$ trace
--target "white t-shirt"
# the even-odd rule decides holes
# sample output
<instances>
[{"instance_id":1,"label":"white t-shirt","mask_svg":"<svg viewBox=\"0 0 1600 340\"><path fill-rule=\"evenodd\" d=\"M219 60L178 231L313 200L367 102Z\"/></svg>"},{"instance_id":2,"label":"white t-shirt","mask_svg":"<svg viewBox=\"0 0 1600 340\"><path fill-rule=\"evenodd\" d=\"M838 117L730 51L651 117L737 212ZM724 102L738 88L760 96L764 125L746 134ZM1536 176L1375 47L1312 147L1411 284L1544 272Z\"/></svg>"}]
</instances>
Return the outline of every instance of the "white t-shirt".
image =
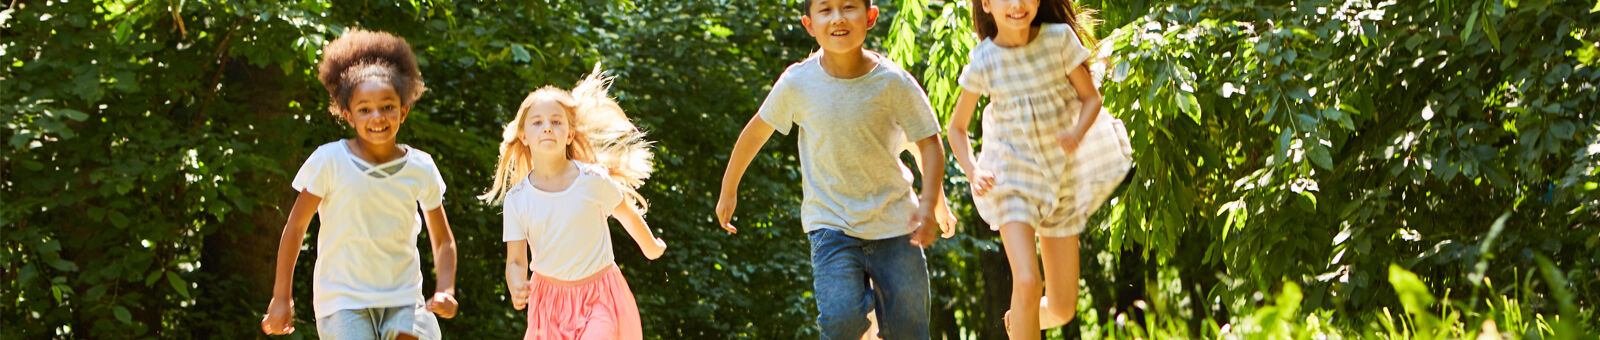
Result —
<instances>
[{"instance_id":1,"label":"white t-shirt","mask_svg":"<svg viewBox=\"0 0 1600 340\"><path fill-rule=\"evenodd\" d=\"M918 202L910 191L913 175L899 158L906 145L937 134L940 128L925 93L912 76L885 57L871 52L875 67L863 76L847 79L832 77L820 65L821 52L791 66L780 76L758 111L758 116L780 133L788 134L798 125L799 149L804 196L801 216L806 232L824 228L839 230L852 237L873 240L902 236L913 232L906 227Z\"/></svg>"},{"instance_id":2,"label":"white t-shirt","mask_svg":"<svg viewBox=\"0 0 1600 340\"><path fill-rule=\"evenodd\" d=\"M526 240L532 254L530 269L540 275L566 281L575 281L592 275L613 264L614 259L607 218L624 200L618 184L612 181L603 167L574 161L580 173L570 186L560 192L548 192L534 187L526 177L513 186L506 195L503 205L504 232L502 239L506 242Z\"/></svg>"},{"instance_id":3,"label":"white t-shirt","mask_svg":"<svg viewBox=\"0 0 1600 340\"><path fill-rule=\"evenodd\" d=\"M292 183L294 190L307 192L323 198L317 210L321 226L318 232L318 252L313 279L314 310L317 317L324 317L340 310L413 305L421 302L422 279L417 241L423 224L418 209L431 210L441 206L445 184L430 154L404 145L398 145L406 154L388 163L374 165L353 155L344 139L322 145L315 150L299 170Z\"/></svg>"}]
</instances>

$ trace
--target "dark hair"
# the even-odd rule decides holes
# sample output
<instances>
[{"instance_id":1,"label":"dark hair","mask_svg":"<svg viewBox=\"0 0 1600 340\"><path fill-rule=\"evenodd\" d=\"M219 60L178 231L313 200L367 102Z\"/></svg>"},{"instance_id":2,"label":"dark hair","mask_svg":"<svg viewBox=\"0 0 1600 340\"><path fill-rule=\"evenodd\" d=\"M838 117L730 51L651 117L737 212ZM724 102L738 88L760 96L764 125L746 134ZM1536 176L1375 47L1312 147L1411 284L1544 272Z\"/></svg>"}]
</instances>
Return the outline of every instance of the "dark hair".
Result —
<instances>
[{"instance_id":1,"label":"dark hair","mask_svg":"<svg viewBox=\"0 0 1600 340\"><path fill-rule=\"evenodd\" d=\"M1085 32L1074 4L1071 0L1041 0L1037 14L1031 23L1032 26L1039 26L1045 23L1063 23L1071 25L1074 31L1086 45L1092 43L1093 39L1083 39L1087 37L1092 38L1092 32ZM997 33L998 29L992 14L986 13L983 7L983 0L970 0L972 17L972 25L980 40L993 38Z\"/></svg>"},{"instance_id":2,"label":"dark hair","mask_svg":"<svg viewBox=\"0 0 1600 340\"><path fill-rule=\"evenodd\" d=\"M810 15L810 11L813 4L816 0L803 0L800 4L800 9L803 15L808 16ZM866 5L870 6L873 4L873 0L863 0L866 4Z\"/></svg>"},{"instance_id":3,"label":"dark hair","mask_svg":"<svg viewBox=\"0 0 1600 340\"><path fill-rule=\"evenodd\" d=\"M318 78L328 91L330 98L329 111L336 116L342 117L341 112L347 109L347 103L355 87L368 80L386 81L392 86L404 105L409 107L426 90L414 55L410 46L404 39L385 32L353 29L324 47L322 59L319 64Z\"/></svg>"}]
</instances>

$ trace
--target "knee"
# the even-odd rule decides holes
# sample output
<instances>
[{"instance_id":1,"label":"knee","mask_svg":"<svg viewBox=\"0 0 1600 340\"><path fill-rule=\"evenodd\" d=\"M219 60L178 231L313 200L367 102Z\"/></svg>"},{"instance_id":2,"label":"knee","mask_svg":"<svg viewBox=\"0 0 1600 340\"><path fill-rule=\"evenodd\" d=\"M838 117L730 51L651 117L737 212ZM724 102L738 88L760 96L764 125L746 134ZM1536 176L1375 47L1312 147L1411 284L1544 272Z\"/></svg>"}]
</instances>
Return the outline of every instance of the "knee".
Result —
<instances>
[{"instance_id":1,"label":"knee","mask_svg":"<svg viewBox=\"0 0 1600 340\"><path fill-rule=\"evenodd\" d=\"M822 334L822 339L843 339L858 338L867 331L872 323L867 319L865 311L859 313L836 311L831 313L825 309L817 318L817 322Z\"/></svg>"},{"instance_id":2,"label":"knee","mask_svg":"<svg viewBox=\"0 0 1600 340\"><path fill-rule=\"evenodd\" d=\"M1059 302L1052 299L1046 307L1047 307L1049 313L1058 317L1064 322L1070 321L1075 317L1077 300L1076 296Z\"/></svg>"},{"instance_id":3,"label":"knee","mask_svg":"<svg viewBox=\"0 0 1600 340\"><path fill-rule=\"evenodd\" d=\"M1013 272L1013 294L1022 293L1026 293L1032 295L1041 295L1043 291L1043 281L1041 275L1036 271L1021 270Z\"/></svg>"}]
</instances>

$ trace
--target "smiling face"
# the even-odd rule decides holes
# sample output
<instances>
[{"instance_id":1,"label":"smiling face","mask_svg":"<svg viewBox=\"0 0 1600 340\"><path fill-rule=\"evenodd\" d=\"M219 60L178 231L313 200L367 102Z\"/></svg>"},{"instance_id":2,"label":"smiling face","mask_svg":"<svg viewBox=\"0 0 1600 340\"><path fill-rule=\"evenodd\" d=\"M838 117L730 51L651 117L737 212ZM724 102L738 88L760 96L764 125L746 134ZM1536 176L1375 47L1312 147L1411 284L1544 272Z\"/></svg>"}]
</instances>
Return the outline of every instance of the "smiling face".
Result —
<instances>
[{"instance_id":1,"label":"smiling face","mask_svg":"<svg viewBox=\"0 0 1600 340\"><path fill-rule=\"evenodd\" d=\"M1040 0L983 0L983 6L985 12L992 16L996 26L1000 31L1019 30L1029 30L1033 21L1038 14Z\"/></svg>"},{"instance_id":2,"label":"smiling face","mask_svg":"<svg viewBox=\"0 0 1600 340\"><path fill-rule=\"evenodd\" d=\"M545 99L537 102L530 106L522 122L520 140L534 155L549 155L560 154L565 156L568 146L572 142L573 134L571 119L566 108L554 100Z\"/></svg>"},{"instance_id":3,"label":"smiling face","mask_svg":"<svg viewBox=\"0 0 1600 340\"><path fill-rule=\"evenodd\" d=\"M395 143L398 130L408 114L409 107L405 106L392 85L387 82L379 80L370 80L358 84L353 90L345 106L344 117L355 130L358 138L365 143L380 145Z\"/></svg>"},{"instance_id":4,"label":"smiling face","mask_svg":"<svg viewBox=\"0 0 1600 340\"><path fill-rule=\"evenodd\" d=\"M873 27L879 12L877 7L864 0L813 0L801 23L824 51L834 53L849 53L861 49L868 30Z\"/></svg>"}]
</instances>

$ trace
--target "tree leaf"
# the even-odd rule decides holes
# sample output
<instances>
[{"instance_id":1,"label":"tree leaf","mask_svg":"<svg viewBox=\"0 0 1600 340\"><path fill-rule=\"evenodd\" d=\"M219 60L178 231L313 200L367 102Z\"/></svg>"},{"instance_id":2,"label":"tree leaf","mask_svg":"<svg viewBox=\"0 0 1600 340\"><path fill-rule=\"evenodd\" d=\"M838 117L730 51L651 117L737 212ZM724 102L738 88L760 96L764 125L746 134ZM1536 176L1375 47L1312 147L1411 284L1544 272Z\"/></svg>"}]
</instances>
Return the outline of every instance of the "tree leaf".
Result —
<instances>
[{"instance_id":1,"label":"tree leaf","mask_svg":"<svg viewBox=\"0 0 1600 340\"><path fill-rule=\"evenodd\" d=\"M1330 153L1327 147L1319 143L1306 143L1311 145L1305 149L1307 150L1307 155L1314 165L1326 170L1333 170L1333 164Z\"/></svg>"},{"instance_id":2,"label":"tree leaf","mask_svg":"<svg viewBox=\"0 0 1600 340\"><path fill-rule=\"evenodd\" d=\"M177 273L170 271L166 271L166 277L168 282L179 294L185 298L191 298L190 294L189 294L187 282L182 279Z\"/></svg>"},{"instance_id":3,"label":"tree leaf","mask_svg":"<svg viewBox=\"0 0 1600 340\"><path fill-rule=\"evenodd\" d=\"M1196 123L1201 123L1201 111L1200 106L1196 98L1192 93L1179 91L1175 99L1179 108L1182 112L1186 113L1189 118Z\"/></svg>"},{"instance_id":4,"label":"tree leaf","mask_svg":"<svg viewBox=\"0 0 1600 340\"><path fill-rule=\"evenodd\" d=\"M117 320L125 324L130 325L134 324L131 318L131 313L123 306L119 306L112 307L114 316Z\"/></svg>"},{"instance_id":5,"label":"tree leaf","mask_svg":"<svg viewBox=\"0 0 1600 340\"><path fill-rule=\"evenodd\" d=\"M531 61L531 56L529 52L520 44L511 44L510 49L513 56L513 61L520 62L526 62Z\"/></svg>"}]
</instances>

